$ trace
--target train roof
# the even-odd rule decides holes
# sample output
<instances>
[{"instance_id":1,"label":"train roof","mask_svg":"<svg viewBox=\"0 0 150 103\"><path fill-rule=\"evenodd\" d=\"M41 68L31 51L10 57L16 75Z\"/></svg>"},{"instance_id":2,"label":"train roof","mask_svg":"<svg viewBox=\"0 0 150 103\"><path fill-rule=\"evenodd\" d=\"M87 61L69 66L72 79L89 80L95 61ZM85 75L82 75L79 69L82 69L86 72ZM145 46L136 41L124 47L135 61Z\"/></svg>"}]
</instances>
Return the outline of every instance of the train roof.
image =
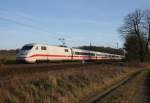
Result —
<instances>
[{"instance_id":1,"label":"train roof","mask_svg":"<svg viewBox=\"0 0 150 103\"><path fill-rule=\"evenodd\" d=\"M41 43L31 43L23 45L26 46L30 45L29 46L31 45L36 46L34 45L46 46L57 47L64 48L68 48L70 47L66 47L57 45L52 45Z\"/></svg>"}]
</instances>

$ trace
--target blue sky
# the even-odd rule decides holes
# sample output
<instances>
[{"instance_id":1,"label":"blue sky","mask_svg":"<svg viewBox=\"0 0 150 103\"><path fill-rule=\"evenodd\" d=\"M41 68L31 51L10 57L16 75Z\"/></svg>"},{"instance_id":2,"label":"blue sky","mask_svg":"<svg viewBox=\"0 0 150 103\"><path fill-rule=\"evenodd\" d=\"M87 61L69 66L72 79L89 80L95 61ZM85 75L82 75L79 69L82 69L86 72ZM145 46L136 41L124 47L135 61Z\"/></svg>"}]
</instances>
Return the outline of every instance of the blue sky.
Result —
<instances>
[{"instance_id":1,"label":"blue sky","mask_svg":"<svg viewBox=\"0 0 150 103\"><path fill-rule=\"evenodd\" d=\"M73 47L83 45L89 45L91 41L93 45L101 46L105 46L116 47L117 42L119 43L119 47L122 47L123 41L120 36L117 30L122 24L124 16L136 9L150 9L150 0L0 0L0 49L6 49L19 48L23 45L27 43L33 43L31 42L40 43L45 43L55 45L60 44L58 38L65 38L66 42L69 47Z\"/></svg>"}]
</instances>

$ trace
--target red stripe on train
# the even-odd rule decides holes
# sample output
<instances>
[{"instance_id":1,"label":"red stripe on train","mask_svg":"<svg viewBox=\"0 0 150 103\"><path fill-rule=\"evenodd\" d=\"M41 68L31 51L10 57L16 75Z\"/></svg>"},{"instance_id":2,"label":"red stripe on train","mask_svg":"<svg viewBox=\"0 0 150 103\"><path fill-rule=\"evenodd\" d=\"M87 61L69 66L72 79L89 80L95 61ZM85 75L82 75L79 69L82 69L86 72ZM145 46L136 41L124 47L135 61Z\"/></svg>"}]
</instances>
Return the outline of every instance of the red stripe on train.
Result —
<instances>
[{"instance_id":1,"label":"red stripe on train","mask_svg":"<svg viewBox=\"0 0 150 103\"><path fill-rule=\"evenodd\" d=\"M71 58L72 56L68 55L70 56L64 55L55 55L43 54L34 54L26 58L38 57L36 56L41 56L54 57L67 57ZM73 56L73 57L77 57L88 58L97 58L94 56Z\"/></svg>"}]
</instances>

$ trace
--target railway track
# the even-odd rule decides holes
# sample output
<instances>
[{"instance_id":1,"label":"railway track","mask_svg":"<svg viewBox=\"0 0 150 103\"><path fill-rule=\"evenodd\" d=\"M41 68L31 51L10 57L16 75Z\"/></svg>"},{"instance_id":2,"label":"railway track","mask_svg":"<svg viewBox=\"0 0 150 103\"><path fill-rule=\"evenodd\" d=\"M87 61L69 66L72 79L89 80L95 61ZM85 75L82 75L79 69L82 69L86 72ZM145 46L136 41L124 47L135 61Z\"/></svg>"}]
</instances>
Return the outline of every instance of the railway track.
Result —
<instances>
[{"instance_id":1,"label":"railway track","mask_svg":"<svg viewBox=\"0 0 150 103\"><path fill-rule=\"evenodd\" d=\"M59 70L57 71L62 70L73 69L81 69L82 67L86 68L90 68L92 66L98 65L100 64L92 63L85 63L84 65L80 62L73 62L69 63L49 63L33 64L19 64L5 65L0 67L0 78L5 78L10 77L14 75L27 74L35 73L54 71Z\"/></svg>"},{"instance_id":2,"label":"railway track","mask_svg":"<svg viewBox=\"0 0 150 103\"><path fill-rule=\"evenodd\" d=\"M75 67L75 68L80 66L84 66L80 63L45 63L41 64L19 64L9 65L5 65L1 67L0 68L0 77L2 76L6 76L14 74L12 75L16 74L15 75L19 74L32 73L41 72L45 72L49 71L58 70L67 69L71 67ZM87 65L83 65L86 66L90 64L85 64Z\"/></svg>"},{"instance_id":3,"label":"railway track","mask_svg":"<svg viewBox=\"0 0 150 103\"><path fill-rule=\"evenodd\" d=\"M112 86L101 93L93 97L84 103L101 103L101 100L106 99L104 98L110 94L110 93L114 92L114 91L122 86L127 83L134 78L143 71L138 71L140 72L137 72L129 76L117 83L113 85Z\"/></svg>"},{"instance_id":4,"label":"railway track","mask_svg":"<svg viewBox=\"0 0 150 103\"><path fill-rule=\"evenodd\" d=\"M110 66L112 62L85 62L83 66L82 62L62 62L60 63L48 63L32 64L14 64L4 65L0 67L0 76L3 76L8 75L13 73L17 74L26 73L41 72L56 70L68 69L68 68L72 67L77 69L77 67L89 66L93 65L106 64L110 64ZM121 63L117 62L116 61L116 65L117 63L119 64Z\"/></svg>"}]
</instances>

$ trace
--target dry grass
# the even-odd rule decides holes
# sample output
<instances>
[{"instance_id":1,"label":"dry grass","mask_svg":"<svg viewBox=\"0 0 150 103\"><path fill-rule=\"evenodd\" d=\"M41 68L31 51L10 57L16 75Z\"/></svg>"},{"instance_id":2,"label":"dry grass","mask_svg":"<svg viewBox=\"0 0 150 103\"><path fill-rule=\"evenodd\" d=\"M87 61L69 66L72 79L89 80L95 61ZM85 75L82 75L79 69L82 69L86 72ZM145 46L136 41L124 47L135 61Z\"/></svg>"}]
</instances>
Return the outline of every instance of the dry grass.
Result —
<instances>
[{"instance_id":1,"label":"dry grass","mask_svg":"<svg viewBox=\"0 0 150 103\"><path fill-rule=\"evenodd\" d=\"M139 89L141 85L144 80L144 75L148 72L142 72L141 74L136 76L133 80L131 80L126 84L122 86L116 90L112 92L108 95L102 100L96 103L133 103L133 97L135 96Z\"/></svg>"},{"instance_id":2,"label":"dry grass","mask_svg":"<svg viewBox=\"0 0 150 103\"><path fill-rule=\"evenodd\" d=\"M115 82L120 80L126 76L138 70L136 69L129 69L126 67L115 66L105 65L93 65L91 66L85 66L81 67L81 69L70 68L69 70L64 70L45 72L35 73L16 75L11 75L11 77L4 81L0 81L0 103L77 103L81 102L91 96L101 91L108 86L114 83Z\"/></svg>"}]
</instances>

